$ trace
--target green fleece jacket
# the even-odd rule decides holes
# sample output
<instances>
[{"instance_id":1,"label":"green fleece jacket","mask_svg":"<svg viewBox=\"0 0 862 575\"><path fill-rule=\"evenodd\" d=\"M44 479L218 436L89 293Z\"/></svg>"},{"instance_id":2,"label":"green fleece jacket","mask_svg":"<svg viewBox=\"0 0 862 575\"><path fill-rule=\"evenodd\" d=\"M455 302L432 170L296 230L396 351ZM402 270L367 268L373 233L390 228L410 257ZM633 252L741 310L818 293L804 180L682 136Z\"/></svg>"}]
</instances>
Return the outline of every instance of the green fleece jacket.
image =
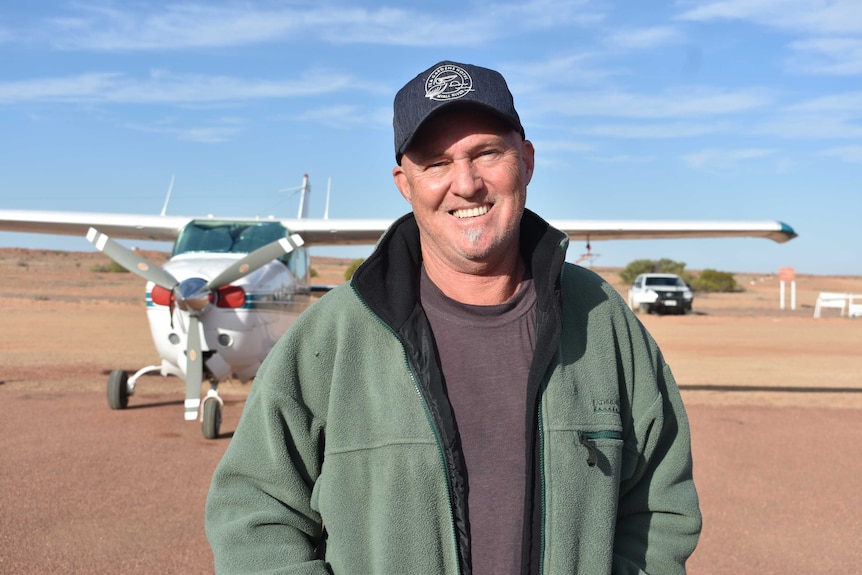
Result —
<instances>
[{"instance_id":1,"label":"green fleece jacket","mask_svg":"<svg viewBox=\"0 0 862 575\"><path fill-rule=\"evenodd\" d=\"M420 253L416 222L409 214L395 224L349 283L335 289L304 313L274 348L257 375L233 439L213 477L207 503L206 527L218 573L467 575L471 572L464 469L429 326L418 300ZM527 210L522 221L521 252L533 272L537 295L537 349L526 390L528 401L527 475L522 574L681 574L697 542L702 522L693 480L688 423L676 384L654 341L611 286L591 272L564 262L567 237Z\"/></svg>"}]
</instances>

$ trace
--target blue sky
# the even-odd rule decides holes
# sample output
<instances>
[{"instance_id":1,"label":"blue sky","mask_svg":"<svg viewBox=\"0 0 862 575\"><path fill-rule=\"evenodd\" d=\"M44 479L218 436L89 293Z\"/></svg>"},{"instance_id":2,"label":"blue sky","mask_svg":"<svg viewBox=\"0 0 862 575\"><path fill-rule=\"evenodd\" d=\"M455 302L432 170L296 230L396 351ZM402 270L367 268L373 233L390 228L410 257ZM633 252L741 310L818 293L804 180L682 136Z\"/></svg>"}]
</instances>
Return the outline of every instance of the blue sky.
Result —
<instances>
[{"instance_id":1,"label":"blue sky","mask_svg":"<svg viewBox=\"0 0 862 575\"><path fill-rule=\"evenodd\" d=\"M314 189L310 215L322 216L327 180L332 182L330 217L397 217L409 208L392 184L391 101L399 86L439 60L450 59L497 68L507 77L528 135L537 148L537 165L527 205L547 218L610 219L777 219L791 224L801 236L783 246L758 239L594 242L595 266L623 266L634 259L666 257L687 263L689 269L766 272L793 265L799 273L862 274L862 243L858 232L862 197L862 3L852 0L518 1L369 2L360 7L346 1L136 2L78 1L3 2L0 15L0 209L44 209L158 214L172 177L176 177L168 212L175 215L294 216L299 202L290 192L308 172ZM85 239L0 233L0 246L90 250ZM316 253L352 257L368 254L367 248L330 248ZM570 249L570 260L585 250L578 243Z\"/></svg>"}]
</instances>

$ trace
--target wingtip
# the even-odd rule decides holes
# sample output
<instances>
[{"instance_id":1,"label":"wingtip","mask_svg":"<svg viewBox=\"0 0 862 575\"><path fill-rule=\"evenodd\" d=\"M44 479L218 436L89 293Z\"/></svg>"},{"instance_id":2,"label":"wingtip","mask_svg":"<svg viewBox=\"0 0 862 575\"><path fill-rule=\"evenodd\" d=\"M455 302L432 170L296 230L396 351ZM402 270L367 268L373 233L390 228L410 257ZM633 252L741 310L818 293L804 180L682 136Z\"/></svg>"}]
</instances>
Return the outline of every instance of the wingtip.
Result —
<instances>
[{"instance_id":1,"label":"wingtip","mask_svg":"<svg viewBox=\"0 0 862 575\"><path fill-rule=\"evenodd\" d=\"M780 226L779 234L777 240L780 244L791 240L799 236L795 231L792 226L783 222L777 222Z\"/></svg>"}]
</instances>

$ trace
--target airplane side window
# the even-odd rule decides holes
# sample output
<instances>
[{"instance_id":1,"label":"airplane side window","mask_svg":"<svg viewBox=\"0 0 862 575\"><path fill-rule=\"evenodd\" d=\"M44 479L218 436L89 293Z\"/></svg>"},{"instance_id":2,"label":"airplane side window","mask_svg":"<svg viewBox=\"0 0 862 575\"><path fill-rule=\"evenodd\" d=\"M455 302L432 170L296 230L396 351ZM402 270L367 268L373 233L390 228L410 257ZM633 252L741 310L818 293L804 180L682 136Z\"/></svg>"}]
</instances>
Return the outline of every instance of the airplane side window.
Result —
<instances>
[{"instance_id":1,"label":"airplane side window","mask_svg":"<svg viewBox=\"0 0 862 575\"><path fill-rule=\"evenodd\" d=\"M298 248L289 254L290 258L287 264L289 268L293 273L297 279L303 282L308 282L308 277L309 269L308 252L303 248Z\"/></svg>"}]
</instances>

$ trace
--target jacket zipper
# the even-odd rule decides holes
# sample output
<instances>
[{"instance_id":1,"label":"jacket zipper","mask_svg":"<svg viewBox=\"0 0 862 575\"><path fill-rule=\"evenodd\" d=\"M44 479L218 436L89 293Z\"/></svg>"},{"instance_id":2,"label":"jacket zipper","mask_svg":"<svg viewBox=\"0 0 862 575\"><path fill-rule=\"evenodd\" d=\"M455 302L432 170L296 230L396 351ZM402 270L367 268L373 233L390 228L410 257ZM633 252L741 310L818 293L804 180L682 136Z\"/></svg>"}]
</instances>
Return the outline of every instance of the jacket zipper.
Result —
<instances>
[{"instance_id":1,"label":"jacket zipper","mask_svg":"<svg viewBox=\"0 0 862 575\"><path fill-rule=\"evenodd\" d=\"M409 372L416 392L423 406L427 420L433 431L440 458L441 468L446 485L448 514L450 526L452 527L454 550L455 548L455 558L457 566L457 574L461 575L461 565L459 549L459 545L457 540L454 515L452 507L452 493L450 480L448 475L445 455L437 426L432 416L426 400L420 389L416 375L407 355L406 350L404 350L404 360Z\"/></svg>"},{"instance_id":2,"label":"jacket zipper","mask_svg":"<svg viewBox=\"0 0 862 575\"><path fill-rule=\"evenodd\" d=\"M546 515L547 511L545 503L546 499L546 480L544 466L544 436L543 432L542 401L540 398L538 404L538 422L539 444L539 455L538 453L541 488L541 504L542 508L541 521L540 551L539 566L539 574L544 573L544 562L546 538L545 539L546 525Z\"/></svg>"},{"instance_id":3,"label":"jacket zipper","mask_svg":"<svg viewBox=\"0 0 862 575\"><path fill-rule=\"evenodd\" d=\"M453 535L453 542L457 567L457 575L462 573L461 568L460 555L456 532L454 513L452 508L451 485L447 470L446 460L438 428L431 414L427 401L422 393L415 371L410 362L406 349L395 331L372 311L353 285L351 284L354 293L368 313L394 337L402 347L402 356L409 373L414 389L422 404L428 422L433 432L438 449L443 476L446 484L448 516Z\"/></svg>"}]
</instances>

